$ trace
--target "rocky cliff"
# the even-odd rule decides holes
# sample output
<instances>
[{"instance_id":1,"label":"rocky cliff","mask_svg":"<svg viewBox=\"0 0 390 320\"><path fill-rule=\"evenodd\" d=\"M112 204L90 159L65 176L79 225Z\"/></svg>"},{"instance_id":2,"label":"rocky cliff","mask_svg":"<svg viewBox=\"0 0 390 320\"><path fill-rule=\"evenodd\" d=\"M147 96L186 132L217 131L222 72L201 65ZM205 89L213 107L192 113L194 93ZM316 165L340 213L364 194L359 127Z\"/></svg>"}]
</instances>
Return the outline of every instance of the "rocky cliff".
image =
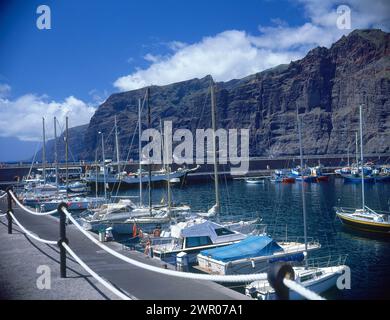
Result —
<instances>
[{"instance_id":1,"label":"rocky cliff","mask_svg":"<svg viewBox=\"0 0 390 320\"><path fill-rule=\"evenodd\" d=\"M359 104L364 104L364 120L365 132L364 137L365 153L381 153L390 152L390 34L377 30L357 30L343 37L329 48L319 47L312 50L302 59L241 79L217 84L217 120L219 128L250 128L250 154L259 156L299 155L296 111L302 116L302 135L305 154L346 154L348 147L350 152L354 152L354 141L359 122L358 111ZM114 135L110 134L114 124L114 116L117 116L120 134L121 158L137 157L138 135L134 134L137 122L138 100L145 94L145 89L111 95L96 111L84 133L80 133L78 143L83 145L72 149L77 158L94 160L96 147L100 145L98 131L104 132L107 138L106 149L108 157L114 154ZM152 126L158 129L160 120L172 120L175 128L187 128L192 130L211 127L211 121L209 91L210 75L202 79L195 79L160 87L152 86L150 102L152 113ZM142 113L143 128L146 128L146 112Z\"/></svg>"}]
</instances>

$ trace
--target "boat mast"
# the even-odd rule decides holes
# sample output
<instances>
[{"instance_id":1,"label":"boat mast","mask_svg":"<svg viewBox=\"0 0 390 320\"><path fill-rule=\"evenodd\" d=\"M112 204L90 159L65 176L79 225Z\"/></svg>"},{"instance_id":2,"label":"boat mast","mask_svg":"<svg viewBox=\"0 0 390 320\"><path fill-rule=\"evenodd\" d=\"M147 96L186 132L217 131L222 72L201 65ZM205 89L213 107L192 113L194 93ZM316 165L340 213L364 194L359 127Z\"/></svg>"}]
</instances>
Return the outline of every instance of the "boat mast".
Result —
<instances>
[{"instance_id":1,"label":"boat mast","mask_svg":"<svg viewBox=\"0 0 390 320\"><path fill-rule=\"evenodd\" d=\"M68 198L68 186L69 182L68 165L68 117L66 117L66 123L65 146L65 153L66 171L66 195Z\"/></svg>"},{"instance_id":2,"label":"boat mast","mask_svg":"<svg viewBox=\"0 0 390 320\"><path fill-rule=\"evenodd\" d=\"M216 142L216 108L215 91L215 87L214 82L215 81L211 80L211 112L212 120L213 142L213 149L214 171L215 192L216 204L216 211L217 221L219 221L220 205L219 190L218 169L217 159Z\"/></svg>"},{"instance_id":3,"label":"boat mast","mask_svg":"<svg viewBox=\"0 0 390 320\"><path fill-rule=\"evenodd\" d=\"M359 162L358 155L359 151L358 144L358 133L356 130L355 135L355 148L356 164L357 168L359 168Z\"/></svg>"},{"instance_id":4,"label":"boat mast","mask_svg":"<svg viewBox=\"0 0 390 320\"><path fill-rule=\"evenodd\" d=\"M307 217L306 210L306 204L304 186L304 180L302 180L301 187L302 198L303 210L303 216L304 232L305 252L307 256L308 249L307 240L307 232L306 215ZM303 150L302 146L301 125L301 120L299 116L298 109L297 111L298 128L299 134L299 140L300 154L300 158L301 168L303 168ZM305 255L305 266L307 269L308 265L308 261Z\"/></svg>"},{"instance_id":5,"label":"boat mast","mask_svg":"<svg viewBox=\"0 0 390 320\"><path fill-rule=\"evenodd\" d=\"M56 123L57 121L55 116L54 119L54 152L55 170L55 179L56 183L57 193L57 195L59 190L58 181L58 158L57 141L57 130Z\"/></svg>"},{"instance_id":6,"label":"boat mast","mask_svg":"<svg viewBox=\"0 0 390 320\"><path fill-rule=\"evenodd\" d=\"M170 167L168 161L165 160L168 159L168 145L164 143L164 135L162 123L161 119L160 117L160 122L161 140L161 144L163 152L163 167L166 171L167 179L167 197L168 213L170 213L171 209L171 199L170 180Z\"/></svg>"},{"instance_id":7,"label":"boat mast","mask_svg":"<svg viewBox=\"0 0 390 320\"><path fill-rule=\"evenodd\" d=\"M138 123L139 141L138 145L139 153L139 200L139 205L141 208L142 204L142 180L142 161L141 152L142 144L141 137L142 133L141 120L141 99L139 99L138 104Z\"/></svg>"},{"instance_id":8,"label":"boat mast","mask_svg":"<svg viewBox=\"0 0 390 320\"><path fill-rule=\"evenodd\" d=\"M45 119L43 116L42 120L43 132L43 141L42 158L42 168L44 184L46 184L46 145L45 128Z\"/></svg>"},{"instance_id":9,"label":"boat mast","mask_svg":"<svg viewBox=\"0 0 390 320\"><path fill-rule=\"evenodd\" d=\"M118 174L120 174L121 171L120 166L120 153L119 146L118 135L117 118L115 114L115 136L116 150L117 166L118 170Z\"/></svg>"},{"instance_id":10,"label":"boat mast","mask_svg":"<svg viewBox=\"0 0 390 320\"><path fill-rule=\"evenodd\" d=\"M363 147L363 133L362 114L362 105L359 106L360 120L360 140L361 148L360 146L361 152L361 169L362 187L362 206L363 212L365 209L365 200L364 181L364 166Z\"/></svg>"},{"instance_id":11,"label":"boat mast","mask_svg":"<svg viewBox=\"0 0 390 320\"><path fill-rule=\"evenodd\" d=\"M99 169L98 162L98 141L97 141L95 153L95 197L96 203L97 205L98 191L98 173Z\"/></svg>"},{"instance_id":12,"label":"boat mast","mask_svg":"<svg viewBox=\"0 0 390 320\"><path fill-rule=\"evenodd\" d=\"M105 158L104 141L104 133L102 132L100 132L101 136L102 151L103 167L103 173L104 181L103 179L104 185L104 194L105 200L107 203L107 199L106 182L106 169L105 162L106 164Z\"/></svg>"},{"instance_id":13,"label":"boat mast","mask_svg":"<svg viewBox=\"0 0 390 320\"><path fill-rule=\"evenodd\" d=\"M152 215L152 201L151 176L152 172L151 167L151 162L149 158L148 165L148 194L149 214ZM149 100L150 92L150 88L147 88L146 95L146 100L148 108L148 127L150 130L151 120L151 113Z\"/></svg>"}]
</instances>

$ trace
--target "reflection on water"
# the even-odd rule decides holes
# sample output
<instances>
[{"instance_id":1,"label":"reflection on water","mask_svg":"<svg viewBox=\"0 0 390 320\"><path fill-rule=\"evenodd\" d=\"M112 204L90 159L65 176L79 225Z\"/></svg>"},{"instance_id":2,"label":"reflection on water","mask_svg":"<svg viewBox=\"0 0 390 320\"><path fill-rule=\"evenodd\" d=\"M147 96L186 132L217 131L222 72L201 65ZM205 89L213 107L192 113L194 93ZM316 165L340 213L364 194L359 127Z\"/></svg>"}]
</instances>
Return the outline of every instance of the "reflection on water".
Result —
<instances>
[{"instance_id":1,"label":"reflection on water","mask_svg":"<svg viewBox=\"0 0 390 320\"><path fill-rule=\"evenodd\" d=\"M332 293L330 298L353 299L366 299L390 298L390 237L375 237L371 234L363 234L343 227L336 217L333 207L339 205L347 207L354 207L361 206L361 184L346 184L340 179L332 179L327 183L303 184L306 195L308 236L320 240L323 247L312 256L323 256L343 254L348 254L347 262L352 272L352 290ZM268 225L267 230L274 238L284 238L287 234L289 238L303 236L303 216L302 212L301 183L289 184L275 184L267 181L265 184L249 185L242 181L221 181L222 219L251 219L255 217L261 217L264 223ZM214 205L214 184L196 184L183 187L173 187L173 201L187 203L195 210L205 211ZM390 184L366 184L366 205L373 209L389 211ZM167 192L161 188L153 191L153 199L155 203L160 202ZM134 196L138 194L138 190L130 190L125 194Z\"/></svg>"}]
</instances>

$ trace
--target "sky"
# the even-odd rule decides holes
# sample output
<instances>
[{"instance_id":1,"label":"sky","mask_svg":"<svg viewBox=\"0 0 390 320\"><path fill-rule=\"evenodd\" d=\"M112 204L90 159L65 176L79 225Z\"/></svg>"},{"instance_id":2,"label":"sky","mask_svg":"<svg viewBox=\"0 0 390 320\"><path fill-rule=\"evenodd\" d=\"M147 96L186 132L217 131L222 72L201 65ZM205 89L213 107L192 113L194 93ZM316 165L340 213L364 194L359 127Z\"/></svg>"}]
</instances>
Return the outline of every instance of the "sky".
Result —
<instances>
[{"instance_id":1,"label":"sky","mask_svg":"<svg viewBox=\"0 0 390 320\"><path fill-rule=\"evenodd\" d=\"M0 161L24 159L25 155L33 153L41 136L41 118L45 117L50 122L54 115L61 121L68 114L71 127L88 123L95 110L112 93L136 89L149 85L162 85L194 78L200 78L210 74L218 81L225 81L246 76L285 63L302 58L311 49L318 46L328 47L343 35L359 28L380 28L385 31L389 31L390 2L386 0L347 0L343 1L327 0L279 0L207 0L188 1L178 0L102 0L98 1L54 0L26 0L4 1L0 1ZM48 5L51 15L51 29L40 30L37 26L37 20L41 14L36 11L40 5ZM340 5L347 5L351 12L351 29L338 29L337 22L340 15L337 10ZM12 141L23 147L13 148L5 154L3 144ZM52 126L47 126L47 137L53 136Z\"/></svg>"}]
</instances>

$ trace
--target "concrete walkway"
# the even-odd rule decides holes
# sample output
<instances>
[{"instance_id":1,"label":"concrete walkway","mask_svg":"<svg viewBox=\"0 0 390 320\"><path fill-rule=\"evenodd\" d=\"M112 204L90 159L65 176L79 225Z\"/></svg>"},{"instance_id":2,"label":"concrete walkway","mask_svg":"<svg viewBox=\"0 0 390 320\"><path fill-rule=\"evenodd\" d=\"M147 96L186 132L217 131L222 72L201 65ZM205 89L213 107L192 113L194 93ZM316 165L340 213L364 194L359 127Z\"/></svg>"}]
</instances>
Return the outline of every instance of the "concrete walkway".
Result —
<instances>
[{"instance_id":1,"label":"concrete walkway","mask_svg":"<svg viewBox=\"0 0 390 320\"><path fill-rule=\"evenodd\" d=\"M68 279L59 278L59 255L57 246L51 246L39 243L26 237L14 223L14 235L7 235L6 218L2 217L0 225L0 266L2 271L0 275L0 298L7 299L111 299L116 297L92 278L76 263L70 257L68 261ZM250 299L244 295L216 283L205 281L190 280L163 275L141 269L124 262L103 251L78 231L75 226L67 226L67 236L69 240L69 245L76 253L90 268L135 299L154 300L213 300ZM59 232L58 220L50 216L36 216L26 213L16 206L13 211L16 217L24 227L46 240L57 240ZM108 243L110 247L132 258L145 263L162 267L162 262L145 257L142 253L125 250L119 243ZM51 290L41 290L37 288L36 282L39 276L36 269L41 265L47 265L51 270ZM0 203L0 209L4 213L6 209L6 200L2 199Z\"/></svg>"}]
</instances>

